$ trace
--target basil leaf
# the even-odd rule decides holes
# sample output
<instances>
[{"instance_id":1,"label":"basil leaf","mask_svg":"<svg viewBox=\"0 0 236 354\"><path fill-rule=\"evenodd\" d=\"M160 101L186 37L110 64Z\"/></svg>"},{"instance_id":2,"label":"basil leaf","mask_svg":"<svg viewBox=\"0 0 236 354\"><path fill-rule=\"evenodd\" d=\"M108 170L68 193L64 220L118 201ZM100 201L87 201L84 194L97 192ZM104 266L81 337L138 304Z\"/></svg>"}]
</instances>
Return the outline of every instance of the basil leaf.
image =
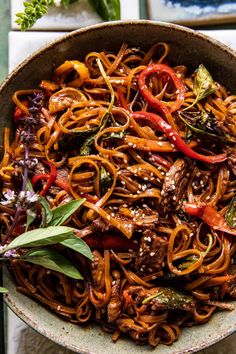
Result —
<instances>
[{"instance_id":1,"label":"basil leaf","mask_svg":"<svg viewBox=\"0 0 236 354\"><path fill-rule=\"evenodd\" d=\"M58 226L63 224L79 207L84 203L86 199L81 199L79 200L74 200L70 201L67 203L57 207L51 210L52 216L51 220L48 224L48 226Z\"/></svg>"},{"instance_id":2,"label":"basil leaf","mask_svg":"<svg viewBox=\"0 0 236 354\"><path fill-rule=\"evenodd\" d=\"M23 261L32 263L38 265L43 266L44 268L59 272L69 277L76 279L83 279L83 278L79 271L72 265L70 261L61 254L51 249L42 249L38 249L30 250L27 254L20 258Z\"/></svg>"},{"instance_id":3,"label":"basil leaf","mask_svg":"<svg viewBox=\"0 0 236 354\"><path fill-rule=\"evenodd\" d=\"M100 178L101 190L101 194L104 195L111 186L113 182L113 179L109 173L108 175L108 173L104 167L102 165L100 172Z\"/></svg>"},{"instance_id":4,"label":"basil leaf","mask_svg":"<svg viewBox=\"0 0 236 354\"><path fill-rule=\"evenodd\" d=\"M62 244L64 246L73 250L92 260L92 254L90 249L86 242L79 238L80 237L73 236L59 243Z\"/></svg>"},{"instance_id":5,"label":"basil leaf","mask_svg":"<svg viewBox=\"0 0 236 354\"><path fill-rule=\"evenodd\" d=\"M236 194L232 199L226 212L225 217L226 223L232 228L236 228Z\"/></svg>"},{"instance_id":6,"label":"basil leaf","mask_svg":"<svg viewBox=\"0 0 236 354\"><path fill-rule=\"evenodd\" d=\"M80 149L79 154L82 156L86 156L90 155L92 150L92 146L93 146L96 134L92 135L86 139L84 143L82 145Z\"/></svg>"},{"instance_id":7,"label":"basil leaf","mask_svg":"<svg viewBox=\"0 0 236 354\"><path fill-rule=\"evenodd\" d=\"M183 309L186 304L193 302L193 297L189 295L175 289L171 288L160 287L156 294L154 294L146 298L142 301L142 304L145 304L156 298L157 303L164 304L167 308L172 309Z\"/></svg>"},{"instance_id":8,"label":"basil leaf","mask_svg":"<svg viewBox=\"0 0 236 354\"><path fill-rule=\"evenodd\" d=\"M51 227L37 229L26 232L17 237L9 244L7 246L4 251L0 251L0 255L1 254L9 250L21 247L31 247L46 246L55 244L65 240L73 234L74 229L70 227L62 226L49 226Z\"/></svg>"},{"instance_id":9,"label":"basil leaf","mask_svg":"<svg viewBox=\"0 0 236 354\"><path fill-rule=\"evenodd\" d=\"M229 142L236 143L236 139L228 134L225 133L218 124L218 123L215 117L209 114L204 110L200 111L191 112L183 111L178 112L179 114L180 119L187 125L190 130L199 135L206 135L215 139L220 140L224 142Z\"/></svg>"},{"instance_id":10,"label":"basil leaf","mask_svg":"<svg viewBox=\"0 0 236 354\"><path fill-rule=\"evenodd\" d=\"M39 201L42 208L42 221L40 226L42 227L46 227L51 221L53 216L52 211L49 204L45 198L40 196Z\"/></svg>"},{"instance_id":11,"label":"basil leaf","mask_svg":"<svg viewBox=\"0 0 236 354\"><path fill-rule=\"evenodd\" d=\"M196 101L195 103L208 96L216 91L217 87L212 77L208 71L203 64L200 64L198 68L196 69L194 78L194 82L193 91L196 96Z\"/></svg>"},{"instance_id":12,"label":"basil leaf","mask_svg":"<svg viewBox=\"0 0 236 354\"><path fill-rule=\"evenodd\" d=\"M26 190L28 191L32 191L30 192L34 191L33 188L33 187L29 178L28 177L26 184Z\"/></svg>"},{"instance_id":13,"label":"basil leaf","mask_svg":"<svg viewBox=\"0 0 236 354\"><path fill-rule=\"evenodd\" d=\"M121 19L120 18L120 0L89 0L90 4L94 7L97 12L101 17L104 21L117 20Z\"/></svg>"},{"instance_id":14,"label":"basil leaf","mask_svg":"<svg viewBox=\"0 0 236 354\"><path fill-rule=\"evenodd\" d=\"M96 133L88 137L82 145L80 149L80 155L83 156L87 156L91 154L92 148L96 135ZM101 120L101 123L99 128L99 132L103 130L106 126L108 123L112 121L112 116L111 114L107 112Z\"/></svg>"},{"instance_id":15,"label":"basil leaf","mask_svg":"<svg viewBox=\"0 0 236 354\"><path fill-rule=\"evenodd\" d=\"M32 224L35 219L37 215L37 210L36 205L33 205L32 207L26 210L26 214L27 218L26 223L26 227L25 231L27 231L29 226ZM28 177L26 184L26 190L32 192L34 191L30 180Z\"/></svg>"},{"instance_id":16,"label":"basil leaf","mask_svg":"<svg viewBox=\"0 0 236 354\"><path fill-rule=\"evenodd\" d=\"M5 287L0 287L0 293L8 293L8 289L4 288Z\"/></svg>"},{"instance_id":17,"label":"basil leaf","mask_svg":"<svg viewBox=\"0 0 236 354\"><path fill-rule=\"evenodd\" d=\"M119 131L121 132L113 132L108 135L101 138L102 142L103 141L111 139L116 139L120 140L125 138L123 137L127 134L123 131Z\"/></svg>"}]
</instances>

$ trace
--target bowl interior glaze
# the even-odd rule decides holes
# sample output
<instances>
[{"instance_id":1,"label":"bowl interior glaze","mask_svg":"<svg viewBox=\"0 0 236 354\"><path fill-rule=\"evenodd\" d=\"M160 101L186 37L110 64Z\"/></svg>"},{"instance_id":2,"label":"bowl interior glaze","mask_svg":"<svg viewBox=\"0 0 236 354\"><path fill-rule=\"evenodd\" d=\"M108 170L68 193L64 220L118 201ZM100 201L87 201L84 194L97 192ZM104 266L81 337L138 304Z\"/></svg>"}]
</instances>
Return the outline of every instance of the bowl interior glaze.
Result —
<instances>
[{"instance_id":1,"label":"bowl interior glaze","mask_svg":"<svg viewBox=\"0 0 236 354\"><path fill-rule=\"evenodd\" d=\"M158 41L164 41L169 43L171 48L170 55L174 64L185 64L190 70L196 68L201 62L205 65L216 80L222 83L232 92L236 92L236 53L224 45L199 33L177 25L139 20L141 21L121 21L101 24L78 30L64 36L30 56L11 73L0 88L0 105L1 109L0 132L1 140L4 126L11 126L11 120L13 109L11 98L14 91L21 89L33 88L37 86L42 79L50 79L54 68L66 60L73 59L82 60L88 52L105 49L115 51L125 42L132 46L139 47L145 50ZM36 302L16 292L14 282L6 270L4 278L4 284L9 290L9 294L5 296L5 302L17 315L33 328L50 339L78 353L109 354L121 354L147 353L151 349L147 346L138 346L129 339L121 338L117 343L113 344L110 335L105 333L96 325L83 328L66 322L62 320ZM229 312L219 312L205 325L183 330L178 341L170 347L159 345L152 353L164 354L183 353L191 353L206 347L233 333L236 329L236 310Z\"/></svg>"}]
</instances>

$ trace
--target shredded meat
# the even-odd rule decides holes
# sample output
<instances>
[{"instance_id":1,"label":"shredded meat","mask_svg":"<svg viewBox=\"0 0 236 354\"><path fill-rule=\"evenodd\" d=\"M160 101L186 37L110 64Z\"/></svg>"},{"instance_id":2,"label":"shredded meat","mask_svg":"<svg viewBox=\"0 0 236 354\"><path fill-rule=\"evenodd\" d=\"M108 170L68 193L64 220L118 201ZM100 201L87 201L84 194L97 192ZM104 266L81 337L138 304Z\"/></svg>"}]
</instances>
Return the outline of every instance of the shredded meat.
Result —
<instances>
[{"instance_id":1,"label":"shredded meat","mask_svg":"<svg viewBox=\"0 0 236 354\"><path fill-rule=\"evenodd\" d=\"M57 179L62 180L60 181L66 182L68 181L69 169L65 168L59 168L61 169L57 169ZM56 186L57 185L52 185L49 190L50 194L55 195L57 195L61 190L61 188Z\"/></svg>"},{"instance_id":2,"label":"shredded meat","mask_svg":"<svg viewBox=\"0 0 236 354\"><path fill-rule=\"evenodd\" d=\"M186 188L189 181L190 175L191 164L188 163L187 159L177 159L170 169L166 174L161 193L162 197L162 201L164 205L164 212L172 210L179 210L182 204L181 204L184 199L184 195L186 194Z\"/></svg>"},{"instance_id":3,"label":"shredded meat","mask_svg":"<svg viewBox=\"0 0 236 354\"><path fill-rule=\"evenodd\" d=\"M229 166L231 170L235 177L236 175L236 149L234 148L231 148L227 149L228 156L228 160L227 161Z\"/></svg>"},{"instance_id":4,"label":"shredded meat","mask_svg":"<svg viewBox=\"0 0 236 354\"><path fill-rule=\"evenodd\" d=\"M165 262L167 245L169 243L164 239L156 235L156 233L150 230L146 230L143 234L141 241L140 248L136 259L135 266L138 273L144 276L155 273L161 271Z\"/></svg>"},{"instance_id":5,"label":"shredded meat","mask_svg":"<svg viewBox=\"0 0 236 354\"><path fill-rule=\"evenodd\" d=\"M120 287L120 279L116 279L118 280L114 280L112 284L111 297L107 307L108 317L108 322L112 322L116 321L119 317L121 313L122 307L122 301L121 297L119 293Z\"/></svg>"},{"instance_id":6,"label":"shredded meat","mask_svg":"<svg viewBox=\"0 0 236 354\"><path fill-rule=\"evenodd\" d=\"M97 291L98 290L103 289L105 284L104 277L104 260L103 258L98 251L93 251L93 260L91 264L91 271L94 284L94 285Z\"/></svg>"},{"instance_id":7,"label":"shredded meat","mask_svg":"<svg viewBox=\"0 0 236 354\"><path fill-rule=\"evenodd\" d=\"M149 208L147 206L143 209L136 208L132 211L127 207L121 206L117 211L113 213L116 220L127 228L128 228L133 232L139 230L151 229L155 228L158 223L158 212ZM96 218L92 223L92 225L96 231L103 232L110 231L114 231L113 226L108 223L104 220L100 218Z\"/></svg>"},{"instance_id":8,"label":"shredded meat","mask_svg":"<svg viewBox=\"0 0 236 354\"><path fill-rule=\"evenodd\" d=\"M100 217L92 221L92 228L96 231L103 233L110 230L111 228L111 226L101 218Z\"/></svg>"},{"instance_id":9,"label":"shredded meat","mask_svg":"<svg viewBox=\"0 0 236 354\"><path fill-rule=\"evenodd\" d=\"M229 275L235 275L235 279L233 279L227 282L227 286L226 284L227 290L226 289L228 295L229 294L232 298L236 298L236 265L234 264L232 264L229 268L227 272L228 272Z\"/></svg>"}]
</instances>

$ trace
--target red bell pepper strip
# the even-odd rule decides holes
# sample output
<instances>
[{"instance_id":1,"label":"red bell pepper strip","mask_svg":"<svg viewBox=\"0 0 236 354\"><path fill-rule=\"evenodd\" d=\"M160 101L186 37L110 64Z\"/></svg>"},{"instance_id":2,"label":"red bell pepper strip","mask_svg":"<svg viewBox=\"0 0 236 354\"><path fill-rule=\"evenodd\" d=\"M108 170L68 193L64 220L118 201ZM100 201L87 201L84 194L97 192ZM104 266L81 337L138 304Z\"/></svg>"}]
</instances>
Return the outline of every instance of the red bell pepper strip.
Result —
<instances>
[{"instance_id":1,"label":"red bell pepper strip","mask_svg":"<svg viewBox=\"0 0 236 354\"><path fill-rule=\"evenodd\" d=\"M55 165L47 161L43 162L48 165L50 168L50 172L49 177L46 184L43 189L40 193L41 196L45 196L45 194L46 194L48 190L56 179L57 177L57 171Z\"/></svg>"},{"instance_id":2,"label":"red bell pepper strip","mask_svg":"<svg viewBox=\"0 0 236 354\"><path fill-rule=\"evenodd\" d=\"M16 107L15 110L13 117L14 118L14 122L16 123L20 120L19 119L26 115L25 112L18 107ZM29 106L29 102L26 100L24 100L23 102L22 100L22 104L28 108Z\"/></svg>"},{"instance_id":3,"label":"red bell pepper strip","mask_svg":"<svg viewBox=\"0 0 236 354\"><path fill-rule=\"evenodd\" d=\"M226 233L232 235L236 236L236 230L233 229L228 226L225 220L222 215L218 213L216 209L212 206L205 203L184 203L184 209L187 214L201 218L203 222L210 226L212 229L221 231Z\"/></svg>"},{"instance_id":4,"label":"red bell pepper strip","mask_svg":"<svg viewBox=\"0 0 236 354\"><path fill-rule=\"evenodd\" d=\"M164 119L157 115L153 113L142 111L131 113L132 117L137 120L141 119L145 119L150 121L151 123L155 125L157 129L163 132L175 146L177 150L181 151L187 156L194 159L208 163L219 163L224 161L227 159L227 155L225 153L217 155L203 155L196 152L189 147L180 136Z\"/></svg>"},{"instance_id":5,"label":"red bell pepper strip","mask_svg":"<svg viewBox=\"0 0 236 354\"><path fill-rule=\"evenodd\" d=\"M131 249L134 251L138 251L140 246L139 247L139 243L135 243L132 239L127 239L119 235L105 234L103 234L99 236L92 236L90 235L83 238L83 240L87 243L89 247L94 248L104 249L123 250L127 250Z\"/></svg>"},{"instance_id":6,"label":"red bell pepper strip","mask_svg":"<svg viewBox=\"0 0 236 354\"><path fill-rule=\"evenodd\" d=\"M120 87L118 87L117 90L118 97L120 106L126 110L130 112L131 111L126 100L124 95Z\"/></svg>"},{"instance_id":7,"label":"red bell pepper strip","mask_svg":"<svg viewBox=\"0 0 236 354\"><path fill-rule=\"evenodd\" d=\"M172 68L167 65L163 64L153 64L148 66L143 70L139 76L138 81L139 90L141 94L146 100L149 104L152 107L158 111L166 116L169 113L171 113L179 109L183 103L185 98L185 89L183 84ZM146 80L150 75L155 73L168 75L172 81L176 88L177 97L176 101L172 104L170 108L169 108L163 103L159 100L151 93L146 84Z\"/></svg>"},{"instance_id":8,"label":"red bell pepper strip","mask_svg":"<svg viewBox=\"0 0 236 354\"><path fill-rule=\"evenodd\" d=\"M56 180L57 176L57 171L55 165L47 161L44 161L44 164L48 165L50 168L50 173L48 174L43 174L35 175L31 180L33 187L35 183L40 180L44 180L47 179L47 182L43 189L40 193L41 196L45 196L48 190L51 186Z\"/></svg>"},{"instance_id":9,"label":"red bell pepper strip","mask_svg":"<svg viewBox=\"0 0 236 354\"><path fill-rule=\"evenodd\" d=\"M56 185L62 189L69 193L70 192L70 188L68 183L62 179L56 178L55 182L54 180L55 185ZM49 174L38 174L40 175L36 175L32 178L31 182L33 186L39 181L42 180L48 180L50 176Z\"/></svg>"}]
</instances>

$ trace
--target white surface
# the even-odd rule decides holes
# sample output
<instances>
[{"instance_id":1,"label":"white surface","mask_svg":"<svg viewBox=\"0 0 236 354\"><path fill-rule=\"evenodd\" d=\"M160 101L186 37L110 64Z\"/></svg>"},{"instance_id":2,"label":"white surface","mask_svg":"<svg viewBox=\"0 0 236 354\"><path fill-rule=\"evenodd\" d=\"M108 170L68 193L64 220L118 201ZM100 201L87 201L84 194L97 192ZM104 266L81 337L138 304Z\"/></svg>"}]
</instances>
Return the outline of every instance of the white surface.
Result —
<instances>
[{"instance_id":1,"label":"white surface","mask_svg":"<svg viewBox=\"0 0 236 354\"><path fill-rule=\"evenodd\" d=\"M8 354L69 354L71 352L53 343L44 337L36 333L32 330L18 318L9 310L8 313ZM9 32L9 70L12 70L20 61L43 45L63 34L62 33L50 32L28 32L24 33L20 32ZM235 347L235 340L236 336L231 337L214 346L209 349L204 350L198 353L201 354L232 354L236 352ZM227 44L236 49L236 30L220 30L216 31L202 31L205 33ZM131 7L132 0L125 0L130 3Z\"/></svg>"},{"instance_id":2,"label":"white surface","mask_svg":"<svg viewBox=\"0 0 236 354\"><path fill-rule=\"evenodd\" d=\"M59 30L66 30L68 31L100 22L101 22L101 18L97 14L87 0L79 0L79 1L69 6L68 9L60 8L54 6L50 8L49 12L43 18L38 20L36 24L34 25L33 30L46 30L50 31ZM121 6L121 19L139 19L139 0L120 0ZM13 30L19 29L18 25L15 22L16 17L15 16L16 13L22 12L23 8L23 0L11 0L11 26Z\"/></svg>"}]
</instances>

